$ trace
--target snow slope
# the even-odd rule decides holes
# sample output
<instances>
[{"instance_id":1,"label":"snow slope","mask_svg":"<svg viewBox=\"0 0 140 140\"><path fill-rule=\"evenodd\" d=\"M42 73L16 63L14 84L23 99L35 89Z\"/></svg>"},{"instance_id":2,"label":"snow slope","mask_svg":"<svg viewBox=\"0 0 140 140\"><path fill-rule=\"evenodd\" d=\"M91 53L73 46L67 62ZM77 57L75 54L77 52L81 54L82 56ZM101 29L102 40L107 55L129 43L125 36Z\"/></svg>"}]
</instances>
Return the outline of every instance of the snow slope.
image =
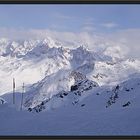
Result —
<instances>
[{"instance_id":1,"label":"snow slope","mask_svg":"<svg viewBox=\"0 0 140 140\"><path fill-rule=\"evenodd\" d=\"M4 104L0 109L1 115L0 123L5 125L1 128L0 135L24 135L28 136L33 135L47 135L45 136L54 135L58 135L62 136L67 135L77 136L82 135L100 136L107 135L128 135L132 136L139 135L139 128L140 130L139 119L140 115L139 111L139 95L140 85L137 84L140 82L140 78L135 79L129 80L124 83L121 83L121 89L117 92L119 93L119 97L114 104L107 108L106 107L107 102L109 98L112 94L112 88L108 87L99 87L90 91L84 94L88 94L84 99L81 98L78 103L72 105L72 101L76 98L71 94L69 94L65 97L52 100L50 104L52 105L51 109L47 111L43 111L39 113L32 113L25 111L19 111L14 108L9 106L8 104ZM128 101L132 102L129 106L123 107L123 105ZM135 88L129 92L124 90L126 87L133 88ZM61 101L64 105L58 106ZM10 119L8 116L10 112ZM111 92L106 92L109 90Z\"/></svg>"}]
</instances>

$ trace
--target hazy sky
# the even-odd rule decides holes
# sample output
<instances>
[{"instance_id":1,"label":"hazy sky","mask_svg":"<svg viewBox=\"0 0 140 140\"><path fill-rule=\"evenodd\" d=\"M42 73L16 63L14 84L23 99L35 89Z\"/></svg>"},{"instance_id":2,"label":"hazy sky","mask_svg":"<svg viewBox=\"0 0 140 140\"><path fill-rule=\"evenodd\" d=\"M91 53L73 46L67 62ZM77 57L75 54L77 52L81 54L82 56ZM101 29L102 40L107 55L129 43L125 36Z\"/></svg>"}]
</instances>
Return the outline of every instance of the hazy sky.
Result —
<instances>
[{"instance_id":1,"label":"hazy sky","mask_svg":"<svg viewBox=\"0 0 140 140\"><path fill-rule=\"evenodd\" d=\"M51 5L47 4L45 5L0 5L0 27L12 28L37 29L54 29L60 31L78 31L85 30L90 31L94 30L104 32L109 32L113 30L113 31L118 29L139 28L140 26L140 5L99 5L95 4L87 5L89 4L81 5Z\"/></svg>"}]
</instances>

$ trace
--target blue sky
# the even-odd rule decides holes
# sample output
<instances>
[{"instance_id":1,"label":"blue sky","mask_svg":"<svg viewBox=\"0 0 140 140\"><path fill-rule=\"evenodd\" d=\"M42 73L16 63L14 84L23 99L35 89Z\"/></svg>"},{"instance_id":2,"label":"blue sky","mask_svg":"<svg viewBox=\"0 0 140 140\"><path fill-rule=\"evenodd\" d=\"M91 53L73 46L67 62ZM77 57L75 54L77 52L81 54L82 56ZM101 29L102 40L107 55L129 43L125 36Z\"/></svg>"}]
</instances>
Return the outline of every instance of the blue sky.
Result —
<instances>
[{"instance_id":1,"label":"blue sky","mask_svg":"<svg viewBox=\"0 0 140 140\"><path fill-rule=\"evenodd\" d=\"M68 31L77 32L85 30L90 32L94 31L101 32L107 32L114 31L120 29L140 28L140 5L98 5L94 4L90 5L86 4L84 5L0 5L0 28L13 28L34 29L50 29L60 31Z\"/></svg>"}]
</instances>

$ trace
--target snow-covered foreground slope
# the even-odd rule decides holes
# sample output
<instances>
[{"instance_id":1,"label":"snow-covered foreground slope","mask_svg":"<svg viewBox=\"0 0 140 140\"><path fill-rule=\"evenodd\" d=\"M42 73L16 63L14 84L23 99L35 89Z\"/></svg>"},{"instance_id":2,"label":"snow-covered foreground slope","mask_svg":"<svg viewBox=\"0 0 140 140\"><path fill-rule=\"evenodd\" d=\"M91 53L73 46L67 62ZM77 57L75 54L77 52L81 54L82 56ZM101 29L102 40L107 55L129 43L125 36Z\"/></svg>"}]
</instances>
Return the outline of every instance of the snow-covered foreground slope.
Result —
<instances>
[{"instance_id":1,"label":"snow-covered foreground slope","mask_svg":"<svg viewBox=\"0 0 140 140\"><path fill-rule=\"evenodd\" d=\"M64 46L60 43L50 38L42 40L14 41L3 39L0 40L0 96L0 135L95 135L140 135L140 130L139 121L140 115L139 111L140 85L140 59L130 59L125 57L122 49L118 46L112 48L108 47L99 52L95 52L94 50L90 50L82 45L72 49ZM16 102L13 106L12 81L15 77L16 85ZM23 97L23 104L21 111L22 85L24 81L25 87Z\"/></svg>"},{"instance_id":2,"label":"snow-covered foreground slope","mask_svg":"<svg viewBox=\"0 0 140 140\"><path fill-rule=\"evenodd\" d=\"M120 85L120 89L115 93L118 93L118 97L115 102L110 106L106 108L107 102L109 98L114 92L115 87L111 88L112 87L98 87L95 89L88 91L85 96L83 95L79 97L79 102L75 104L71 104L77 96L73 94L69 94L63 98L54 99L52 102L52 106L51 110L45 110L39 113L32 113L25 111L18 111L20 110L13 107L9 106L9 104L4 104L0 106L0 112L1 116L0 123L1 124L0 133L2 135L61 135L99 135L97 136L106 135L139 135L140 126L138 122L140 117L139 108L139 102L140 94L139 96L140 84L140 78L129 80L121 84ZM130 100L130 105L125 107L122 106ZM59 107L57 106L58 102L63 102L63 106Z\"/></svg>"}]
</instances>

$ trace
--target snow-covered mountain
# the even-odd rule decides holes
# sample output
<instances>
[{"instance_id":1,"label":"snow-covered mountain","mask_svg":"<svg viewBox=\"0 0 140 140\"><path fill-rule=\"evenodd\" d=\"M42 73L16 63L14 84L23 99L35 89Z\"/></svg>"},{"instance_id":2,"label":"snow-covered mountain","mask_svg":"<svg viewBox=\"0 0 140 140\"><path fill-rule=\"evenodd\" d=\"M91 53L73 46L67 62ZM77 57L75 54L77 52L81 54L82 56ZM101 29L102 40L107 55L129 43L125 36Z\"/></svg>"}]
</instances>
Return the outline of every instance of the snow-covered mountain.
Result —
<instances>
[{"instance_id":1,"label":"snow-covered mountain","mask_svg":"<svg viewBox=\"0 0 140 140\"><path fill-rule=\"evenodd\" d=\"M125 121L122 117L127 117L124 115L129 115L132 121L135 117L137 121L140 114L137 112L139 104L138 99L139 99L140 81L140 60L126 57L123 49L117 45L113 46L109 45L100 51L96 51L92 49L86 47L88 46L80 45L75 48L69 48L62 43L49 37L41 40L18 40L0 39L0 96L1 94L0 103L0 112L7 114L5 111L11 112L12 117L16 116L22 118L18 118L17 121L23 126L23 130L17 125L12 131L7 123L4 128L0 133L0 135L5 134L22 134L22 132L26 135L30 134L34 135L39 134L47 135L52 134L57 135L76 135L97 135L126 134L139 134L140 126L136 125L134 130L127 128L126 132L118 128L120 127L125 128L120 123L116 124L114 121L119 122L120 117L126 125L131 126L130 121ZM16 87L16 104L12 105L12 81L15 77ZM22 84L25 83L25 91L23 95L23 101L22 112L20 111L22 92ZM8 117L5 118L0 116L0 123L5 122ZM58 124L55 131L53 131L55 123ZM133 111L136 113L134 117L130 115ZM37 132L37 125L42 126ZM111 116L115 113L115 118L111 118ZM112 127L104 126L108 123ZM10 124L17 120L12 121L8 120ZM46 121L49 126L45 126ZM66 129L67 125L71 128ZM5 131L8 127L9 132ZM23 123L20 122L23 117ZM31 121L31 125L27 124ZM113 124L116 125L113 129ZM117 115L115 111L119 112ZM106 116L105 122L103 121ZM59 119L60 123L56 120ZM47 121L45 115L47 115ZM36 112L38 112L38 116Z\"/></svg>"}]
</instances>

